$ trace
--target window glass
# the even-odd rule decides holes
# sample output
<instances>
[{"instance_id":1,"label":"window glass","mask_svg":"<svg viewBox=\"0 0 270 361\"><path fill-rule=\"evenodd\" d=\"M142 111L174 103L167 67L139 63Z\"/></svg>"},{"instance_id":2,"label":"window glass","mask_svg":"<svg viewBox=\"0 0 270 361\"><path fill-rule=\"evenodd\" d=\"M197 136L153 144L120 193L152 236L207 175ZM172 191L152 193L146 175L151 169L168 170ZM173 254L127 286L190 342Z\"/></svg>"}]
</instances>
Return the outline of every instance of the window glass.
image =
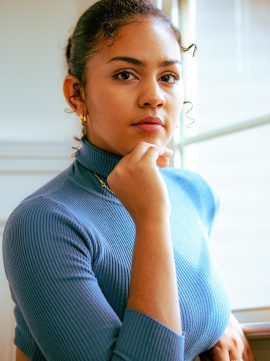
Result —
<instances>
[{"instance_id":1,"label":"window glass","mask_svg":"<svg viewBox=\"0 0 270 361\"><path fill-rule=\"evenodd\" d=\"M184 165L200 173L213 184L221 200L221 206L213 232L211 245L229 288L233 309L269 306L270 294L270 224L269 220L270 212L270 124L191 145L185 148ZM196 75L193 80L195 113L196 121L191 135L199 134L243 121L270 114L270 48L269 44L270 34L270 2L266 0L194 0L190 1L196 9L196 41L198 48L195 70ZM187 137L189 132L185 131Z\"/></svg>"},{"instance_id":2,"label":"window glass","mask_svg":"<svg viewBox=\"0 0 270 361\"><path fill-rule=\"evenodd\" d=\"M198 121L199 132L213 128L270 113L270 48L269 44L270 34L270 0L206 0L202 1L196 0L196 41L198 46L197 59L197 88L196 117Z\"/></svg>"},{"instance_id":3,"label":"window glass","mask_svg":"<svg viewBox=\"0 0 270 361\"><path fill-rule=\"evenodd\" d=\"M208 179L213 185L220 199L220 208L213 231L213 236L210 243L225 277L231 296L233 309L240 308L261 307L269 305L270 295L270 264L269 260L270 252L270 184L269 149L270 127L263 127L201 143L196 145L197 163L197 171Z\"/></svg>"}]
</instances>

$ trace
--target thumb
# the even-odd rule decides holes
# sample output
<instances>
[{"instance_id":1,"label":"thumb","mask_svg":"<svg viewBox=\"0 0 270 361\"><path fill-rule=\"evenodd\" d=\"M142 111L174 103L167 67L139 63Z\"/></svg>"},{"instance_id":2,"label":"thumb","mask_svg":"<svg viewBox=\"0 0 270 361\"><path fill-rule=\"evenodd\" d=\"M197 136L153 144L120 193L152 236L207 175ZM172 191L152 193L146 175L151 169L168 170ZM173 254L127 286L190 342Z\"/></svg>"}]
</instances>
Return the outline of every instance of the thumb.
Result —
<instances>
[{"instance_id":1,"label":"thumb","mask_svg":"<svg viewBox=\"0 0 270 361\"><path fill-rule=\"evenodd\" d=\"M159 155L156 161L157 166L160 167L165 167L169 166L170 162L170 158L173 154L173 151L171 149L165 148L164 149Z\"/></svg>"}]
</instances>

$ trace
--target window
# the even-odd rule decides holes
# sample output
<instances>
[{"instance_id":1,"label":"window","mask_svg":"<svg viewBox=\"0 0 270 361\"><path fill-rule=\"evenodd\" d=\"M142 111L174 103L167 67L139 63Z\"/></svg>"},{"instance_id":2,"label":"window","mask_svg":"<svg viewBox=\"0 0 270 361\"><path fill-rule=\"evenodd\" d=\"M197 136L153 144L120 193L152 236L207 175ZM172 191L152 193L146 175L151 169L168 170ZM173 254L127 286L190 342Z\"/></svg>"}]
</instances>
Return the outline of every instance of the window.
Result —
<instances>
[{"instance_id":1,"label":"window","mask_svg":"<svg viewBox=\"0 0 270 361\"><path fill-rule=\"evenodd\" d=\"M194 106L193 116L197 121L189 128L186 124L182 130L181 146L182 165L203 175L213 184L221 200L221 207L214 229L211 245L227 282L232 302L233 309L238 309L269 306L270 292L270 264L269 260L270 250L270 164L269 160L270 150L270 50L269 44L270 32L270 2L266 0L191 0L179 2L182 13L182 30L185 42L190 43L194 42L199 46L195 60L191 59L191 55L185 55L186 61L185 73L188 95Z\"/></svg>"}]
</instances>

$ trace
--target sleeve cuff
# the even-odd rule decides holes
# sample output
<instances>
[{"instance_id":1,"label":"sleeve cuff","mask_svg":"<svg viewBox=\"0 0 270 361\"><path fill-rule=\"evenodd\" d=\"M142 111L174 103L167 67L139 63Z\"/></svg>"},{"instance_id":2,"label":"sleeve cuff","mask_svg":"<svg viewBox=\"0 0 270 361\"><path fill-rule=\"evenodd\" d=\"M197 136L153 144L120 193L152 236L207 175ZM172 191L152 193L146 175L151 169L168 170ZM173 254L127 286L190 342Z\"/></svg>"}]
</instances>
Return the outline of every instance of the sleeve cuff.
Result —
<instances>
[{"instance_id":1,"label":"sleeve cuff","mask_svg":"<svg viewBox=\"0 0 270 361\"><path fill-rule=\"evenodd\" d=\"M131 361L165 361L180 361L184 360L184 342L185 338L184 334L181 336L160 322L138 311L130 309L126 309L122 325L114 352L115 356L118 356L120 360Z\"/></svg>"}]
</instances>

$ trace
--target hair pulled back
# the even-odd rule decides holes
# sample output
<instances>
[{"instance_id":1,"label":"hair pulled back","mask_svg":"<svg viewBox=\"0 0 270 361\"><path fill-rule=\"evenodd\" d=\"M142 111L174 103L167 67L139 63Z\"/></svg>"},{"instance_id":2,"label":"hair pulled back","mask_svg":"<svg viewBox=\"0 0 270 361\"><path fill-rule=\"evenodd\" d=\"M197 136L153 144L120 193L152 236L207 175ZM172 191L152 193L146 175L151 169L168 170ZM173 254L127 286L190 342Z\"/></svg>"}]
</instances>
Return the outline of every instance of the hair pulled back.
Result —
<instances>
[{"instance_id":1,"label":"hair pulled back","mask_svg":"<svg viewBox=\"0 0 270 361\"><path fill-rule=\"evenodd\" d=\"M161 20L166 23L174 35L181 49L184 51L189 50L182 46L181 35L178 29L173 25L168 17L158 8L152 4L150 0L100 0L86 10L80 17L72 35L70 36L66 50L66 59L68 67L68 74L73 75L79 79L81 85L85 85L86 81L86 73L87 63L89 59L99 48L105 40L112 39L123 26L128 24L137 17L142 16L155 18Z\"/></svg>"}]
</instances>

